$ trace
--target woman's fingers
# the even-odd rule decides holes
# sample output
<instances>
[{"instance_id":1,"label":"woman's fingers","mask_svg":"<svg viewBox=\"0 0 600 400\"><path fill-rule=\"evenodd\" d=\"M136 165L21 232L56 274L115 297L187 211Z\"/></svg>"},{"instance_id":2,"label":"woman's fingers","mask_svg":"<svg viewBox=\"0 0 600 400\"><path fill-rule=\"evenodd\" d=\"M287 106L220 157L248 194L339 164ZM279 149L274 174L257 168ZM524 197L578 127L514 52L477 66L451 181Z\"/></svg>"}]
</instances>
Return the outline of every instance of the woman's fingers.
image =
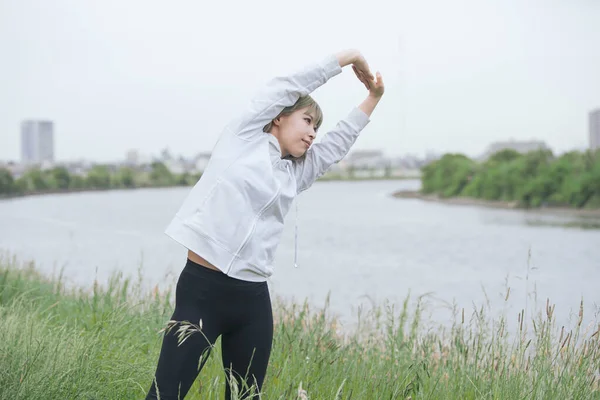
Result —
<instances>
[{"instance_id":1,"label":"woman's fingers","mask_svg":"<svg viewBox=\"0 0 600 400\"><path fill-rule=\"evenodd\" d=\"M376 73L377 78L377 82L375 82L373 89L371 92L372 93L379 97L380 97L384 94L385 90L384 84L382 76L380 72Z\"/></svg>"},{"instance_id":2,"label":"woman's fingers","mask_svg":"<svg viewBox=\"0 0 600 400\"><path fill-rule=\"evenodd\" d=\"M361 72L353 65L352 67L355 74L360 81L364 84L367 89L368 90L369 90L369 86L366 79L365 78Z\"/></svg>"},{"instance_id":3,"label":"woman's fingers","mask_svg":"<svg viewBox=\"0 0 600 400\"><path fill-rule=\"evenodd\" d=\"M361 82L365 83L363 78L359 70L354 66L352 66L353 70L357 77Z\"/></svg>"},{"instance_id":4,"label":"woman's fingers","mask_svg":"<svg viewBox=\"0 0 600 400\"><path fill-rule=\"evenodd\" d=\"M371 92L375 91L378 92L383 90L384 84L381 74L378 70L375 76L372 75L370 71L366 72L359 67L361 66L352 65L352 69L357 77L365 86L367 90Z\"/></svg>"},{"instance_id":5,"label":"woman's fingers","mask_svg":"<svg viewBox=\"0 0 600 400\"><path fill-rule=\"evenodd\" d=\"M377 86L380 87L384 86L383 80L382 76L380 72L378 72L376 73L377 79Z\"/></svg>"},{"instance_id":6,"label":"woman's fingers","mask_svg":"<svg viewBox=\"0 0 600 400\"><path fill-rule=\"evenodd\" d=\"M366 88L371 94L379 97L382 96L385 90L382 75L378 70L374 76L368 69L365 72L364 68L367 63L360 61L352 65L352 69L359 80L364 84Z\"/></svg>"},{"instance_id":7,"label":"woman's fingers","mask_svg":"<svg viewBox=\"0 0 600 400\"><path fill-rule=\"evenodd\" d=\"M359 69L359 70L363 75L363 76L369 80L374 80L374 76L373 75L368 68L364 69Z\"/></svg>"},{"instance_id":8,"label":"woman's fingers","mask_svg":"<svg viewBox=\"0 0 600 400\"><path fill-rule=\"evenodd\" d=\"M369 79L369 80L373 80L375 79L371 71L370 70L369 66L365 60L364 64L361 64L361 68L359 68L363 73L365 77Z\"/></svg>"},{"instance_id":9,"label":"woman's fingers","mask_svg":"<svg viewBox=\"0 0 600 400\"><path fill-rule=\"evenodd\" d=\"M362 72L366 75L365 76L369 77L370 73L370 70L368 65L365 60L364 62L359 62L357 68Z\"/></svg>"},{"instance_id":10,"label":"woman's fingers","mask_svg":"<svg viewBox=\"0 0 600 400\"><path fill-rule=\"evenodd\" d=\"M369 80L373 80L374 78L373 74L371 72L368 64L365 58L361 55L353 64L357 69L363 73L364 77L368 78Z\"/></svg>"},{"instance_id":11,"label":"woman's fingers","mask_svg":"<svg viewBox=\"0 0 600 400\"><path fill-rule=\"evenodd\" d=\"M372 85L372 81L367 78L363 72L359 72L361 76L362 79L361 79L363 83L364 83L367 90L370 90Z\"/></svg>"}]
</instances>

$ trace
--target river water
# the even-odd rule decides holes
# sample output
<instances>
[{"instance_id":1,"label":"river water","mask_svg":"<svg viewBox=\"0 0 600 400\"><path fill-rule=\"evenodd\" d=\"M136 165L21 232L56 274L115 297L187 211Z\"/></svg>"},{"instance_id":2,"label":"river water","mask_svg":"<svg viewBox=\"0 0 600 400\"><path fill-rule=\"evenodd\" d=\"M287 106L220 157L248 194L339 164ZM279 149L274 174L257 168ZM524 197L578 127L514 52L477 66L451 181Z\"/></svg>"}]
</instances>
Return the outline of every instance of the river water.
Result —
<instances>
[{"instance_id":1,"label":"river water","mask_svg":"<svg viewBox=\"0 0 600 400\"><path fill-rule=\"evenodd\" d=\"M536 299L541 309L548 297L555 304L559 324L568 324L571 317L578 313L580 301L584 301L586 322L597 320L600 301L600 230L588 228L599 223L576 215L551 215L543 213L454 205L390 197L392 192L402 189L410 190L419 188L419 181L361 181L357 182L319 182L299 197L298 230L299 268L294 268L294 227L296 216L294 206L287 217L285 230L275 261L275 272L269 281L272 295L297 302L307 300L316 307L322 306L329 294L329 310L350 325L355 320L358 309L373 304L382 305L387 301L399 306L410 292L413 307L417 297L425 295L430 320L444 325L452 318L448 306L454 304L468 313L486 303L494 313L503 309L512 320L523 307L534 310ZM135 278L140 270L146 285L164 287L173 284L185 262L186 251L162 233L190 189L173 188L93 192L27 197L0 201L0 249L22 260L35 260L38 268L47 273L63 268L67 284L90 285L95 278L105 283L111 273L118 270ZM509 300L505 301L507 286L512 291Z\"/></svg>"}]
</instances>

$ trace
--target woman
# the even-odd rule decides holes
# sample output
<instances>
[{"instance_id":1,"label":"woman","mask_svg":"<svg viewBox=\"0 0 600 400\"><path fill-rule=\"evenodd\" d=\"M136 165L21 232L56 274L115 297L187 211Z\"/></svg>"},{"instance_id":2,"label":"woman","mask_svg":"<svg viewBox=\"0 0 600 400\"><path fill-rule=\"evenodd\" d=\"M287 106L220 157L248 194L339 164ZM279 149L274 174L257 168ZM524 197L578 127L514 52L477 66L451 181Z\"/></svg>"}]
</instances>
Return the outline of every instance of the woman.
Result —
<instances>
[{"instance_id":1,"label":"woman","mask_svg":"<svg viewBox=\"0 0 600 400\"><path fill-rule=\"evenodd\" d=\"M291 75L274 78L251 102L246 112L226 126L213 150L208 166L164 232L188 250L188 259L177 283L175 309L171 319L171 324L164 337L154 380L146 399L157 399L157 387L161 400L184 399L216 341L221 335L223 364L228 378L225 398L230 400L232 383L238 386L241 397L261 391L270 355L273 336L273 322L271 304L266 280L273 272L272 261L282 233L285 217L295 197L346 155L369 119L385 90L381 75L373 76L364 57L357 50L346 50L330 56ZM347 65L352 65L354 72L369 92L368 97L317 144L312 145L323 118L320 106L308 95L340 72ZM179 346L177 331L184 320L201 326L201 332L191 335Z\"/></svg>"}]
</instances>

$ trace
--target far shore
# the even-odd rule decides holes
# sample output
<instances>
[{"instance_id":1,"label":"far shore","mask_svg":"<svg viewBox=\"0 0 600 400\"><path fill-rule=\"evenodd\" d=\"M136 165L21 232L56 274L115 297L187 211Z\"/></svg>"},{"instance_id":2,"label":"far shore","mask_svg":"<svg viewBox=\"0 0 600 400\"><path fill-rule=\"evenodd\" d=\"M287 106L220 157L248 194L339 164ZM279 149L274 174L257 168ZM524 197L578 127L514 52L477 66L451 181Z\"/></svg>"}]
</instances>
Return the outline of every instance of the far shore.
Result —
<instances>
[{"instance_id":1,"label":"far shore","mask_svg":"<svg viewBox=\"0 0 600 400\"><path fill-rule=\"evenodd\" d=\"M478 206L482 207L506 209L548 214L561 215L571 215L596 217L600 217L600 209L581 209L566 207L559 207L549 206L537 208L527 208L519 207L517 202L497 201L485 200L467 197L462 197L442 198L437 195L427 195L417 191L397 191L392 194L393 197L405 199L417 199L425 201L429 201L455 205Z\"/></svg>"},{"instance_id":2,"label":"far shore","mask_svg":"<svg viewBox=\"0 0 600 400\"><path fill-rule=\"evenodd\" d=\"M146 186L124 187L96 188L82 188L60 189L53 189L22 193L0 194L0 201L17 198L59 194L68 194L92 192L119 191L129 190L148 189L177 188L190 187L194 185L181 185L156 185ZM416 177L407 177L403 176L397 177L354 177L342 178L335 176L330 177L323 177L318 180L320 182L342 182L365 181L398 180L416 180Z\"/></svg>"},{"instance_id":3,"label":"far shore","mask_svg":"<svg viewBox=\"0 0 600 400\"><path fill-rule=\"evenodd\" d=\"M70 194L92 192L121 191L128 190L151 189L169 188L184 187L188 187L188 185L158 185L154 186L147 186L125 187L99 188L55 189L31 192L22 193L0 194L0 200L5 200L17 198L38 196L60 194Z\"/></svg>"}]
</instances>

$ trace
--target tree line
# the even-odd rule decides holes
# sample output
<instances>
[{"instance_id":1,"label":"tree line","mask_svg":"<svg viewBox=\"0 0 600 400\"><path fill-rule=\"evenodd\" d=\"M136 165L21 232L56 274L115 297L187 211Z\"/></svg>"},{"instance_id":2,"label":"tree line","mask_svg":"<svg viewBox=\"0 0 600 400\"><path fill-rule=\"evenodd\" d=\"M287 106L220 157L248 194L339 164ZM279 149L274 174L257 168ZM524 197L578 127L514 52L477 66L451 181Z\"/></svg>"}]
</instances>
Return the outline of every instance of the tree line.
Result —
<instances>
[{"instance_id":1,"label":"tree line","mask_svg":"<svg viewBox=\"0 0 600 400\"><path fill-rule=\"evenodd\" d=\"M520 207L531 208L546 206L566 206L580 208L600 208L600 150L583 152L573 151L556 157L551 150L540 150L522 154L513 150L502 150L490 156L487 160L480 163L461 154L448 154L422 168L422 193L427 194L436 194L444 198L460 196L489 200L516 202Z\"/></svg>"},{"instance_id":2,"label":"tree line","mask_svg":"<svg viewBox=\"0 0 600 400\"><path fill-rule=\"evenodd\" d=\"M153 162L147 170L142 170L126 166L115 168L108 165L95 165L84 175L70 173L67 168L60 166L43 170L37 167L28 169L23 175L15 179L10 171L5 168L0 168L0 195L9 196L48 192L94 189L108 189L194 185L202 174L183 173L179 174L172 173L162 162Z\"/></svg>"}]
</instances>

